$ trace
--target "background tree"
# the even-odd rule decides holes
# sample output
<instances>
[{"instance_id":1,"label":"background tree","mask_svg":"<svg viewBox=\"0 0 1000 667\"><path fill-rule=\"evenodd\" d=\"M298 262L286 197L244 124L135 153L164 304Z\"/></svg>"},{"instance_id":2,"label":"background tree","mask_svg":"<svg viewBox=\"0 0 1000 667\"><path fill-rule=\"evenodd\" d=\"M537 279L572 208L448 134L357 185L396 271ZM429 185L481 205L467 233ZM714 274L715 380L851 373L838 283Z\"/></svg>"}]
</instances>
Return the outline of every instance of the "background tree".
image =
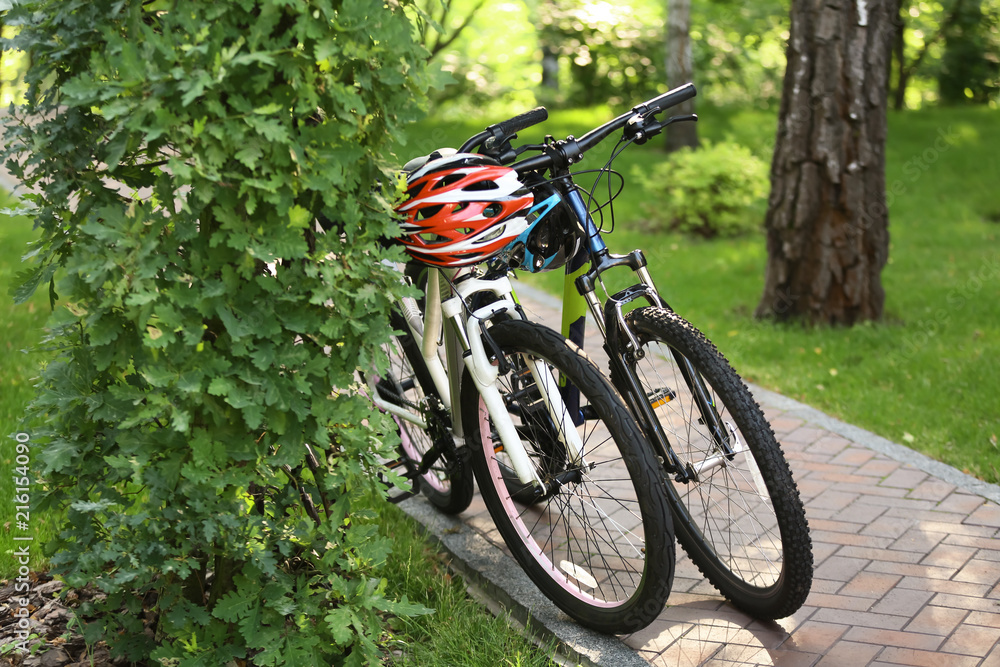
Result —
<instances>
[{"instance_id":1,"label":"background tree","mask_svg":"<svg viewBox=\"0 0 1000 667\"><path fill-rule=\"evenodd\" d=\"M995 0L952 0L939 5L902 0L898 17L898 29L894 40L892 66L893 106L900 111L907 107L907 93L915 79L919 87L913 94L912 104L938 99L951 103L970 103L981 104L996 101L1000 85L1000 3Z\"/></svg>"},{"instance_id":2,"label":"background tree","mask_svg":"<svg viewBox=\"0 0 1000 667\"><path fill-rule=\"evenodd\" d=\"M606 0L582 3L577 0L553 0L539 4L539 42L557 53L560 64L569 70L570 89L563 92L560 102L569 105L592 105L596 104L629 105L634 101L648 98L663 88L664 78L657 64L663 60L662 20L656 19L652 11L638 11L633 7L613 3Z\"/></svg>"},{"instance_id":3,"label":"background tree","mask_svg":"<svg viewBox=\"0 0 1000 667\"><path fill-rule=\"evenodd\" d=\"M694 80L693 71L691 35L691 0L668 0L667 7L666 52L665 65L666 83L668 88L674 88ZM698 144L697 123L686 122L675 124L666 131L666 147L669 152L684 147L696 148ZM690 99L671 111L671 115L689 114L695 112L695 99Z\"/></svg>"},{"instance_id":4,"label":"background tree","mask_svg":"<svg viewBox=\"0 0 1000 667\"><path fill-rule=\"evenodd\" d=\"M432 59L452 45L472 22L488 0L479 0L469 7L459 7L454 0L424 0L417 4L418 9L414 21L422 43L429 53Z\"/></svg>"},{"instance_id":5,"label":"background tree","mask_svg":"<svg viewBox=\"0 0 1000 667\"><path fill-rule=\"evenodd\" d=\"M887 74L899 0L835 0L820 4L807 0L793 0L786 70L771 177L772 187L766 221L768 258L765 289L755 315L780 319L800 318L812 323L849 325L882 317L884 297L880 274L888 258L888 215L885 196L885 146L887 127Z\"/></svg>"},{"instance_id":6,"label":"background tree","mask_svg":"<svg viewBox=\"0 0 1000 667\"><path fill-rule=\"evenodd\" d=\"M384 616L420 610L388 599L378 570L390 546L373 522L372 505L384 492L378 481L382 457L391 455L393 425L353 389L356 369L386 365L379 346L388 341L390 308L404 289L397 274L380 262L401 256L381 243L398 229L391 211L397 173L383 154L421 107L426 52L413 41L413 28L398 3L254 0L45 0L18 4L6 18L22 28L13 45L31 53L26 103L7 127L4 156L13 174L38 193L27 195L40 236L16 296L24 301L39 285L47 287L55 310L49 324L51 354L31 405L34 472L39 475L40 511L65 518L60 536L49 545L52 568L72 586L94 585L105 595L82 609L88 643L103 640L135 662L177 665L356 665L378 663ZM317 215L331 221L329 233L317 232ZM153 614L153 633L143 626Z\"/></svg>"}]
</instances>

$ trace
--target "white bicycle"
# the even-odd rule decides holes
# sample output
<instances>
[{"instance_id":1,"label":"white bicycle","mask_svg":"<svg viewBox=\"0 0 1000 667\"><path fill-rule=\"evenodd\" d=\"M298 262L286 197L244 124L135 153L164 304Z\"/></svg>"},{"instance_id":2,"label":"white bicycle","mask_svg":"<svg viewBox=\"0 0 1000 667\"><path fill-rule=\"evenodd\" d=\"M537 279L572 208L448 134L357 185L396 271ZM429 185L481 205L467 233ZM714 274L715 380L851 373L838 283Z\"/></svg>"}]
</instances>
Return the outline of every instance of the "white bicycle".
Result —
<instances>
[{"instance_id":1,"label":"white bicycle","mask_svg":"<svg viewBox=\"0 0 1000 667\"><path fill-rule=\"evenodd\" d=\"M526 204L509 205L518 192L507 192L503 177L510 170L480 156L459 155L434 158L410 174L410 197L399 209L408 215L403 240L417 261L407 266L407 279L421 290L422 297L403 299L393 323L397 331L387 374L367 378L374 402L399 423L402 442L399 466L444 512L461 512L473 497L470 461L484 501L511 553L542 592L582 625L607 633L632 632L650 623L661 611L672 586L675 552L670 512L661 468L620 396L583 352L556 332L525 319L506 277L485 280L470 266L492 256L518 234L534 208L530 195ZM570 405L562 397L578 395Z\"/></svg>"}]
</instances>

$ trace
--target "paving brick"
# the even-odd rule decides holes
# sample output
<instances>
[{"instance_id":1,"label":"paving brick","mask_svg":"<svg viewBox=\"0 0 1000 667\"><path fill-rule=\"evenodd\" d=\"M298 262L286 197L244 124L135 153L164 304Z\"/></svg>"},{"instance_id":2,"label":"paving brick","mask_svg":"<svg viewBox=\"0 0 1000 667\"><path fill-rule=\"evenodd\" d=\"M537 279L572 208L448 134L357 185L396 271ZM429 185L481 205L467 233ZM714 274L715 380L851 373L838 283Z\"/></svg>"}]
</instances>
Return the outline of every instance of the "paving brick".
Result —
<instances>
[{"instance_id":1,"label":"paving brick","mask_svg":"<svg viewBox=\"0 0 1000 667\"><path fill-rule=\"evenodd\" d=\"M1000 527L1000 505L992 503L987 503L975 510L966 521L965 524L988 526L996 528Z\"/></svg>"},{"instance_id":2,"label":"paving brick","mask_svg":"<svg viewBox=\"0 0 1000 667\"><path fill-rule=\"evenodd\" d=\"M997 563L983 560L977 560L974 558L965 565L954 577L955 581L988 585L996 584L1000 579L1000 567Z\"/></svg>"},{"instance_id":3,"label":"paving brick","mask_svg":"<svg viewBox=\"0 0 1000 667\"><path fill-rule=\"evenodd\" d=\"M772 667L809 667L815 664L821 656L817 654L794 651L778 650L768 652L771 662L762 662L761 665L769 665Z\"/></svg>"},{"instance_id":4,"label":"paving brick","mask_svg":"<svg viewBox=\"0 0 1000 667\"><path fill-rule=\"evenodd\" d=\"M922 553L890 550L867 547L845 546L838 552L838 556L904 564L912 564L919 563L925 555ZM954 573L954 568L950 572Z\"/></svg>"},{"instance_id":5,"label":"paving brick","mask_svg":"<svg viewBox=\"0 0 1000 667\"><path fill-rule=\"evenodd\" d=\"M900 588L904 588L974 597L986 597L990 590L988 586L956 582L946 579L934 579L910 576L904 576L897 585Z\"/></svg>"},{"instance_id":6,"label":"paving brick","mask_svg":"<svg viewBox=\"0 0 1000 667\"><path fill-rule=\"evenodd\" d=\"M908 619L901 616L827 608L819 608L812 618L817 622L834 623L858 627L875 628L882 630L901 630Z\"/></svg>"},{"instance_id":7,"label":"paving brick","mask_svg":"<svg viewBox=\"0 0 1000 667\"><path fill-rule=\"evenodd\" d=\"M867 565L868 560L860 558L846 558L838 556L832 556L824 561L814 570L814 578L819 579L830 579L845 582L851 579Z\"/></svg>"},{"instance_id":8,"label":"paving brick","mask_svg":"<svg viewBox=\"0 0 1000 667\"><path fill-rule=\"evenodd\" d=\"M955 631L940 649L943 652L984 657L992 651L1000 637L1000 629L978 626L964 625L959 627Z\"/></svg>"},{"instance_id":9,"label":"paving brick","mask_svg":"<svg viewBox=\"0 0 1000 667\"><path fill-rule=\"evenodd\" d=\"M970 614L965 610L933 606L925 606L904 628L908 632L947 636Z\"/></svg>"},{"instance_id":10,"label":"paving brick","mask_svg":"<svg viewBox=\"0 0 1000 667\"><path fill-rule=\"evenodd\" d=\"M882 573L897 574L909 577L950 581L956 570L949 568L944 568L913 564L909 564L887 561L874 561L865 568L869 571Z\"/></svg>"},{"instance_id":11,"label":"paving brick","mask_svg":"<svg viewBox=\"0 0 1000 667\"><path fill-rule=\"evenodd\" d=\"M874 599L879 599L895 587L902 578L898 575L877 573L861 571L837 592L841 595L847 597L854 597Z\"/></svg>"},{"instance_id":12,"label":"paving brick","mask_svg":"<svg viewBox=\"0 0 1000 667\"><path fill-rule=\"evenodd\" d=\"M932 511L935 505L932 501L915 500L903 497L902 489L897 489L895 493L890 489L894 487L874 487L881 490L867 493L865 500L870 504L886 507L889 512L893 512L898 516L907 516L913 518L922 518L915 513Z\"/></svg>"},{"instance_id":13,"label":"paving brick","mask_svg":"<svg viewBox=\"0 0 1000 667\"><path fill-rule=\"evenodd\" d=\"M790 431L781 438L781 443L790 442L788 443L812 444L829 433L826 430L803 426Z\"/></svg>"},{"instance_id":14,"label":"paving brick","mask_svg":"<svg viewBox=\"0 0 1000 667\"><path fill-rule=\"evenodd\" d=\"M773 664L768 650L755 646L747 646L735 644L729 644L721 647L707 662L703 663L703 667L743 667L747 665L768 665Z\"/></svg>"},{"instance_id":15,"label":"paving brick","mask_svg":"<svg viewBox=\"0 0 1000 667\"><path fill-rule=\"evenodd\" d=\"M892 516L881 516L886 511L884 507L879 507L880 513L868 523L868 525L861 529L861 535L878 535L888 537L902 537L913 526L914 522L900 517Z\"/></svg>"},{"instance_id":16,"label":"paving brick","mask_svg":"<svg viewBox=\"0 0 1000 667\"><path fill-rule=\"evenodd\" d=\"M984 536L976 536L964 534L948 534L943 541L948 544L971 547L979 550L975 557L977 559L996 562L1000 561L1000 551L995 550L1000 548L1000 541L995 537L990 535Z\"/></svg>"},{"instance_id":17,"label":"paving brick","mask_svg":"<svg viewBox=\"0 0 1000 667\"><path fill-rule=\"evenodd\" d=\"M937 508L942 511L954 512L962 515L966 515L971 513L983 505L987 502L982 497L964 492L958 491L940 502Z\"/></svg>"},{"instance_id":18,"label":"paving brick","mask_svg":"<svg viewBox=\"0 0 1000 667\"><path fill-rule=\"evenodd\" d=\"M971 548L947 545L939 545L932 550L920 563L924 565L949 568L954 568L956 571L964 566L974 555L976 550Z\"/></svg>"},{"instance_id":19,"label":"paving brick","mask_svg":"<svg viewBox=\"0 0 1000 667\"><path fill-rule=\"evenodd\" d=\"M813 544L813 551L814 563L821 563L835 554L842 548L841 545L830 544L814 541Z\"/></svg>"},{"instance_id":20,"label":"paving brick","mask_svg":"<svg viewBox=\"0 0 1000 667\"><path fill-rule=\"evenodd\" d=\"M872 460L877 455L870 450L849 446L837 455L831 462L836 464L848 466L855 468L862 466Z\"/></svg>"},{"instance_id":21,"label":"paving brick","mask_svg":"<svg viewBox=\"0 0 1000 667\"><path fill-rule=\"evenodd\" d=\"M873 664L904 665L918 667L974 667L978 665L979 659L960 656L950 656L944 657L937 653L927 651L888 647L879 656L879 662Z\"/></svg>"},{"instance_id":22,"label":"paving brick","mask_svg":"<svg viewBox=\"0 0 1000 667\"><path fill-rule=\"evenodd\" d=\"M860 499L892 499L890 500L880 500L879 504L884 504L907 506L911 503L923 503L928 510L932 507L932 501L925 501L905 498L909 491L904 488L873 485L870 481L857 483L850 483L837 480L834 484L834 489L841 492L856 494Z\"/></svg>"},{"instance_id":23,"label":"paving brick","mask_svg":"<svg viewBox=\"0 0 1000 667\"><path fill-rule=\"evenodd\" d=\"M944 641L942 637L930 635L863 627L851 627L844 636L846 640L885 646L915 649L915 650L932 651L936 650ZM883 655L879 655L881 661L887 658Z\"/></svg>"},{"instance_id":24,"label":"paving brick","mask_svg":"<svg viewBox=\"0 0 1000 667\"><path fill-rule=\"evenodd\" d=\"M818 479L834 483L841 490L847 490L860 493L868 493L875 489L882 489L872 485L871 478L855 474L852 469L846 469L842 466L830 464L823 466L813 464L812 475ZM896 495L906 496L906 490L896 489Z\"/></svg>"},{"instance_id":25,"label":"paving brick","mask_svg":"<svg viewBox=\"0 0 1000 667\"><path fill-rule=\"evenodd\" d=\"M885 486L909 489L914 489L924 482L928 477L927 473L908 467L904 467L895 471L881 481L880 485Z\"/></svg>"},{"instance_id":26,"label":"paving brick","mask_svg":"<svg viewBox=\"0 0 1000 667\"><path fill-rule=\"evenodd\" d=\"M879 537L868 535L860 535L852 533L840 532L833 532L825 530L817 530L810 524L810 534L815 541L831 544L838 544L848 546L852 546L878 549L883 550L889 547L893 542L892 538Z\"/></svg>"},{"instance_id":27,"label":"paving brick","mask_svg":"<svg viewBox=\"0 0 1000 667\"><path fill-rule=\"evenodd\" d=\"M662 665L666 667L697 667L712 657L722 646L722 644L710 643L682 638L672 644L656 657L655 664L658 666Z\"/></svg>"},{"instance_id":28,"label":"paving brick","mask_svg":"<svg viewBox=\"0 0 1000 667\"><path fill-rule=\"evenodd\" d=\"M840 639L849 629L847 625L825 623L809 620L796 630L788 640L780 647L785 650L795 650L810 653L824 653Z\"/></svg>"},{"instance_id":29,"label":"paving brick","mask_svg":"<svg viewBox=\"0 0 1000 667\"><path fill-rule=\"evenodd\" d=\"M953 595L945 593L938 593L932 599L930 604L972 611L981 611L989 613L994 613L997 609L997 603L995 599Z\"/></svg>"},{"instance_id":30,"label":"paving brick","mask_svg":"<svg viewBox=\"0 0 1000 667\"><path fill-rule=\"evenodd\" d=\"M818 593L814 590L810 592L809 599L809 603L825 609L848 610L861 612L868 611L871 607L873 600L869 598L857 597L853 597L841 594Z\"/></svg>"},{"instance_id":31,"label":"paving brick","mask_svg":"<svg viewBox=\"0 0 1000 667\"><path fill-rule=\"evenodd\" d=\"M827 434L812 442L807 448L808 452L816 454L822 454L833 457L839 454L850 446L851 442L843 437Z\"/></svg>"},{"instance_id":32,"label":"paving brick","mask_svg":"<svg viewBox=\"0 0 1000 667\"><path fill-rule=\"evenodd\" d=\"M941 532L928 532L922 525L912 528L902 535L890 547L891 549L905 551L910 551L924 553L928 553L947 537L947 533Z\"/></svg>"},{"instance_id":33,"label":"paving brick","mask_svg":"<svg viewBox=\"0 0 1000 667\"><path fill-rule=\"evenodd\" d=\"M804 421L800 419L788 417L781 417L776 419L770 420L772 429L774 430L776 434L784 434L789 433L797 429L803 425Z\"/></svg>"},{"instance_id":34,"label":"paving brick","mask_svg":"<svg viewBox=\"0 0 1000 667\"><path fill-rule=\"evenodd\" d=\"M826 491L831 487L832 483L819 480L813 480L807 477L799 477L795 479L802 499L811 499Z\"/></svg>"},{"instance_id":35,"label":"paving brick","mask_svg":"<svg viewBox=\"0 0 1000 667\"><path fill-rule=\"evenodd\" d=\"M935 511L928 514L928 519L921 518L921 523L927 530L944 533L948 535L949 540L958 540L964 538L971 540L976 539L982 540L982 542L970 546L994 545L993 548L999 548L1000 544L995 535L996 531L991 527L962 524L960 515L943 514Z\"/></svg>"},{"instance_id":36,"label":"paving brick","mask_svg":"<svg viewBox=\"0 0 1000 667\"><path fill-rule=\"evenodd\" d=\"M657 653L661 652L696 625L689 623L677 622L658 618L645 628L622 638L623 642L634 649Z\"/></svg>"},{"instance_id":37,"label":"paving brick","mask_svg":"<svg viewBox=\"0 0 1000 667\"><path fill-rule=\"evenodd\" d=\"M858 469L857 473L862 475L883 478L888 476L901 467L901 463L883 458L877 458L865 464Z\"/></svg>"},{"instance_id":38,"label":"paving brick","mask_svg":"<svg viewBox=\"0 0 1000 667\"><path fill-rule=\"evenodd\" d=\"M814 579L811 587L810 594L838 594L838 592L843 586L843 582L834 580L820 579Z\"/></svg>"},{"instance_id":39,"label":"paving brick","mask_svg":"<svg viewBox=\"0 0 1000 667\"><path fill-rule=\"evenodd\" d=\"M791 616L773 621L753 620L747 626L748 630L755 631L761 630L768 631L779 631L783 632L787 635L791 635L798 628L808 621L812 615L817 611L816 607L811 605L807 599L806 604L797 611Z\"/></svg>"},{"instance_id":40,"label":"paving brick","mask_svg":"<svg viewBox=\"0 0 1000 667\"><path fill-rule=\"evenodd\" d=\"M871 532L867 529L875 522L882 522L881 516L888 510L883 506L878 506L865 502L865 498L862 498L835 516L835 519L839 521L851 521L861 523L867 526L861 530L862 534L882 534L892 536L893 532ZM895 522L900 523L898 519L894 519ZM909 523L905 524L908 528Z\"/></svg>"},{"instance_id":41,"label":"paving brick","mask_svg":"<svg viewBox=\"0 0 1000 667\"><path fill-rule=\"evenodd\" d=\"M820 661L817 667L829 667L860 666L867 665L881 651L883 647L847 641L837 641Z\"/></svg>"},{"instance_id":42,"label":"paving brick","mask_svg":"<svg viewBox=\"0 0 1000 667\"><path fill-rule=\"evenodd\" d=\"M976 625L1000 629L1000 613L971 612L966 620L966 625Z\"/></svg>"},{"instance_id":43,"label":"paving brick","mask_svg":"<svg viewBox=\"0 0 1000 667\"><path fill-rule=\"evenodd\" d=\"M934 596L933 592L922 591L907 589L893 589L872 608L874 613L902 616L908 619Z\"/></svg>"},{"instance_id":44,"label":"paving brick","mask_svg":"<svg viewBox=\"0 0 1000 667\"><path fill-rule=\"evenodd\" d=\"M721 626L697 625L684 635L685 639L728 645L753 646L759 648L769 649L776 648L788 639L784 632L753 632L745 628L730 626Z\"/></svg>"},{"instance_id":45,"label":"paving brick","mask_svg":"<svg viewBox=\"0 0 1000 667\"><path fill-rule=\"evenodd\" d=\"M939 502L943 500L953 493L956 487L955 486L936 479L929 479L912 490L908 497L927 500L933 500Z\"/></svg>"},{"instance_id":46,"label":"paving brick","mask_svg":"<svg viewBox=\"0 0 1000 667\"><path fill-rule=\"evenodd\" d=\"M831 532L855 534L859 532L864 524L832 519L818 519L809 522L810 531L814 539L817 531L827 531Z\"/></svg>"},{"instance_id":47,"label":"paving brick","mask_svg":"<svg viewBox=\"0 0 1000 667\"><path fill-rule=\"evenodd\" d=\"M1000 646L998 646L983 660L979 667L1000 667Z\"/></svg>"}]
</instances>

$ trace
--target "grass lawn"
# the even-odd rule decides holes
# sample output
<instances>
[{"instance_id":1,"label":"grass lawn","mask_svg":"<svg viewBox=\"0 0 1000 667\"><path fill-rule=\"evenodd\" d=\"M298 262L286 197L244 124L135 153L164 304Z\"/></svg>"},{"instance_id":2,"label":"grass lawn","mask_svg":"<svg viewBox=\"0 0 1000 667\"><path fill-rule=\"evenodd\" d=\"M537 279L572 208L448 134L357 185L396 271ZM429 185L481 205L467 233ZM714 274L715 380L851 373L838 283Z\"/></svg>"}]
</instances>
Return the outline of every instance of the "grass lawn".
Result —
<instances>
[{"instance_id":1,"label":"grass lawn","mask_svg":"<svg viewBox=\"0 0 1000 667\"><path fill-rule=\"evenodd\" d=\"M53 534L57 524L50 516L31 515L29 521L29 532L18 530L13 504L14 488L12 477L16 463L15 436L23 427L21 421L25 407L33 395L33 378L37 375L40 353L25 351L39 344L48 312L47 289L41 289L27 304L15 305L8 292L14 274L20 271L20 258L26 250L25 244L33 237L30 224L26 219L0 216L0 329L0 444L0 459L4 464L4 474L0 476L0 497L3 509L0 513L0 575L7 576L19 567L12 555L15 544L13 536L33 536L35 540L31 543L32 567L42 565L41 547ZM0 188L0 209L9 205L7 194Z\"/></svg>"},{"instance_id":2,"label":"grass lawn","mask_svg":"<svg viewBox=\"0 0 1000 667\"><path fill-rule=\"evenodd\" d=\"M743 377L908 446L986 480L1000 482L1000 284L1000 113L981 108L942 108L891 114L886 179L890 194L890 256L882 277L887 296L884 322L847 329L813 328L755 322L751 316L762 292L766 253L763 236L709 242L668 233L652 235L641 230L643 190L633 182L615 203L617 227L608 242L614 252L645 248L657 286L675 309L701 329L723 350ZM773 112L701 109L700 137L738 140L769 162L776 122ZM537 141L543 133L579 135L614 115L606 109L556 113L545 125L522 132L522 140ZM485 123L427 123L425 139L400 152L407 157L445 145L457 146ZM614 165L628 179L633 169L664 158L657 146L631 146ZM561 293L561 276L557 272L530 278L549 291ZM605 160L614 142L609 139L582 168L596 168Z\"/></svg>"}]
</instances>

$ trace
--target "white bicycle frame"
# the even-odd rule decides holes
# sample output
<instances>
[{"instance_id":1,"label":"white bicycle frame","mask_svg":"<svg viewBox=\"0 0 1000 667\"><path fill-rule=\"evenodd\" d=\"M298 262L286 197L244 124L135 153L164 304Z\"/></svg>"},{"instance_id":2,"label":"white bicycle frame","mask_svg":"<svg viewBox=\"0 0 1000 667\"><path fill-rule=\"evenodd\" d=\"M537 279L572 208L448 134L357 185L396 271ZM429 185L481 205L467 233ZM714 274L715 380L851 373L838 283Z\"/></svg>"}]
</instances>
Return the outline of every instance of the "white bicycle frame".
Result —
<instances>
[{"instance_id":1,"label":"white bicycle frame","mask_svg":"<svg viewBox=\"0 0 1000 667\"><path fill-rule=\"evenodd\" d=\"M517 319L524 319L515 302L510 281L507 277L485 280L466 275L459 282L449 282L447 299L441 299L441 269L429 269L424 301L426 310L422 314L415 298L405 298L400 307L411 334L418 345L439 397L451 414L453 435L461 446L464 433L461 421L461 392L474 389L461 386L460 355L483 402L518 477L523 484L545 486L525 448L497 385L499 370L490 360L483 342L483 323L500 312ZM582 441L570 416L550 367L541 360L525 356L525 361L571 461L576 465L582 462ZM426 423L418 412L388 402L374 389L375 378L369 378L370 394L378 408L425 429ZM469 314L465 305L472 295L490 291L497 299ZM454 325L447 331L443 330L445 319ZM443 345L447 367L438 351Z\"/></svg>"}]
</instances>

